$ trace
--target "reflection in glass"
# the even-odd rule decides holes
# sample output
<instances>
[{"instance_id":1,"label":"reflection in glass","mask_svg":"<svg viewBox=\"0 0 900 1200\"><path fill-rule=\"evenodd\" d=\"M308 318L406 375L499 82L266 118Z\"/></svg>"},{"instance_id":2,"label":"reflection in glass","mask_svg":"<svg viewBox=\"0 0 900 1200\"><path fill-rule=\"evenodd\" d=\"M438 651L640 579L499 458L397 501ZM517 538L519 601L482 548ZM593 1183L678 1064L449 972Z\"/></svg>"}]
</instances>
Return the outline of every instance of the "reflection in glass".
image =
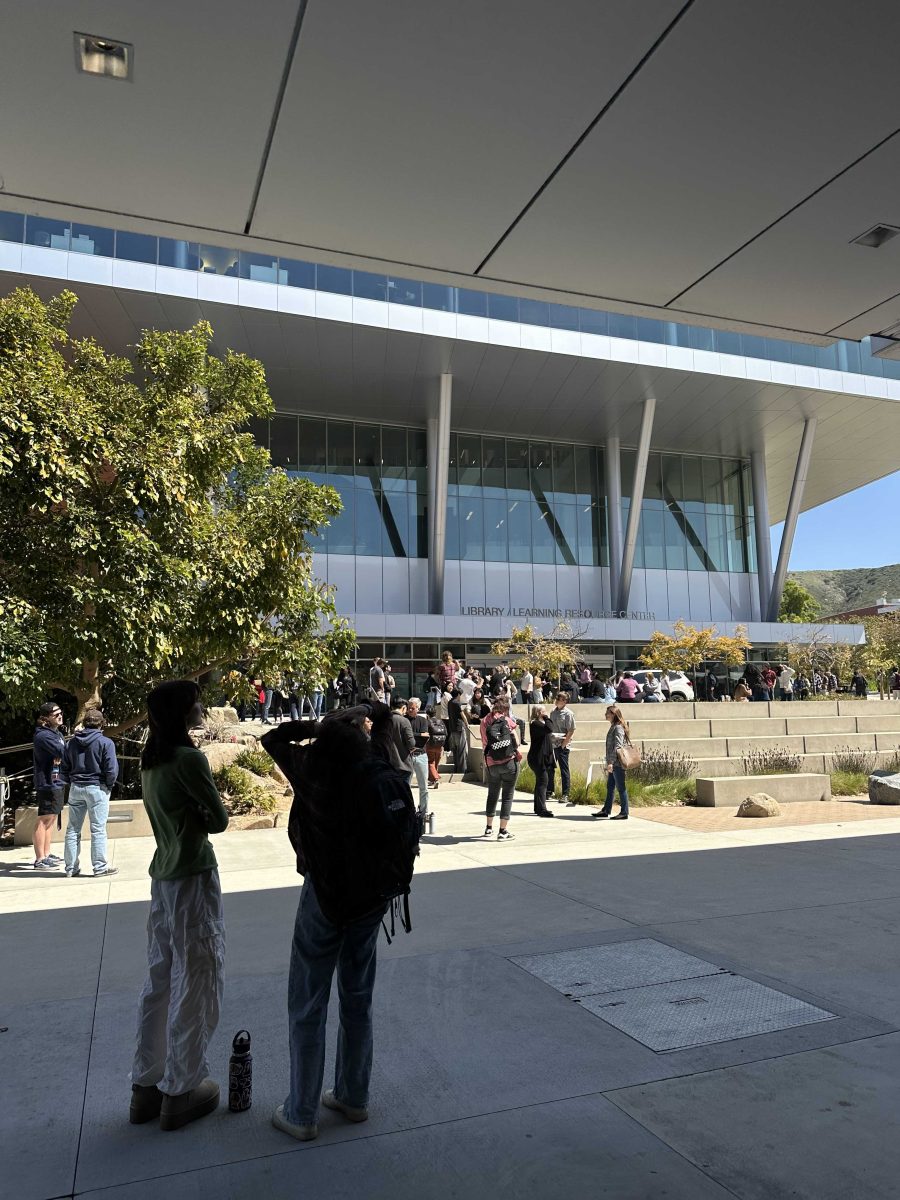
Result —
<instances>
[{"instance_id":1,"label":"reflection in glass","mask_svg":"<svg viewBox=\"0 0 900 1200\"><path fill-rule=\"evenodd\" d=\"M22 243L24 239L24 231L25 223L24 214L0 212L0 241L6 241L16 243Z\"/></svg>"},{"instance_id":2,"label":"reflection in glass","mask_svg":"<svg viewBox=\"0 0 900 1200\"><path fill-rule=\"evenodd\" d=\"M238 268L231 265L222 273L229 275L239 274L241 278L259 282L276 283L287 283L287 273L279 268L278 259L270 255L240 251ZM205 248L201 246L201 256Z\"/></svg>"},{"instance_id":3,"label":"reflection in glass","mask_svg":"<svg viewBox=\"0 0 900 1200\"><path fill-rule=\"evenodd\" d=\"M74 252L106 257L114 258L114 244L115 236L114 231L97 226L76 224L72 226L70 251Z\"/></svg>"},{"instance_id":4,"label":"reflection in glass","mask_svg":"<svg viewBox=\"0 0 900 1200\"><path fill-rule=\"evenodd\" d=\"M289 286L313 290L316 286L316 268L314 264L298 260L279 258L279 266L282 276L281 282Z\"/></svg>"},{"instance_id":5,"label":"reflection in glass","mask_svg":"<svg viewBox=\"0 0 900 1200\"><path fill-rule=\"evenodd\" d=\"M45 248L68 251L70 242L70 226L68 222L45 217L28 216L26 222L25 239L27 244Z\"/></svg>"},{"instance_id":6,"label":"reflection in glass","mask_svg":"<svg viewBox=\"0 0 900 1200\"><path fill-rule=\"evenodd\" d=\"M400 278L389 277L387 283L387 298L392 303L397 303L409 306L422 307L422 286L421 282Z\"/></svg>"},{"instance_id":7,"label":"reflection in glass","mask_svg":"<svg viewBox=\"0 0 900 1200\"><path fill-rule=\"evenodd\" d=\"M387 287L387 276L382 274L376 274L357 270L353 270L353 296L385 302L388 298Z\"/></svg>"},{"instance_id":8,"label":"reflection in glass","mask_svg":"<svg viewBox=\"0 0 900 1200\"><path fill-rule=\"evenodd\" d=\"M488 294L488 314L490 318L515 322L519 321L519 302L517 298L498 294Z\"/></svg>"},{"instance_id":9,"label":"reflection in glass","mask_svg":"<svg viewBox=\"0 0 900 1200\"><path fill-rule=\"evenodd\" d=\"M151 235L137 234L118 230L116 234L115 247L115 257L124 260L152 264L156 264L157 258L157 238Z\"/></svg>"},{"instance_id":10,"label":"reflection in glass","mask_svg":"<svg viewBox=\"0 0 900 1200\"><path fill-rule=\"evenodd\" d=\"M480 316L487 317L487 293L464 289L458 289L458 310L460 314Z\"/></svg>"},{"instance_id":11,"label":"reflection in glass","mask_svg":"<svg viewBox=\"0 0 900 1200\"><path fill-rule=\"evenodd\" d=\"M317 290L344 295L352 295L352 271L347 268L317 264Z\"/></svg>"},{"instance_id":12,"label":"reflection in glass","mask_svg":"<svg viewBox=\"0 0 900 1200\"><path fill-rule=\"evenodd\" d=\"M159 264L165 266L181 269L197 271L200 267L199 248L196 243L175 239L160 237L159 242Z\"/></svg>"},{"instance_id":13,"label":"reflection in glass","mask_svg":"<svg viewBox=\"0 0 900 1200\"><path fill-rule=\"evenodd\" d=\"M521 323L542 327L550 326L550 304L544 301L520 298L519 303L519 319Z\"/></svg>"}]
</instances>

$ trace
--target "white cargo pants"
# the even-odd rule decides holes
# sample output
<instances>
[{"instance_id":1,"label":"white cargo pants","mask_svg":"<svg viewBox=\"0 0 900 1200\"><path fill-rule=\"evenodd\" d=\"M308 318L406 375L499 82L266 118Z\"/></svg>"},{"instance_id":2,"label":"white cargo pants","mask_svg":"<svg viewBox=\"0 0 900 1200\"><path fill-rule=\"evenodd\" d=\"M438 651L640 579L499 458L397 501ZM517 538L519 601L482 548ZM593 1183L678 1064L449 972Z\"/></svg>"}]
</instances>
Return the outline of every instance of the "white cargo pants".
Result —
<instances>
[{"instance_id":1,"label":"white cargo pants","mask_svg":"<svg viewBox=\"0 0 900 1200\"><path fill-rule=\"evenodd\" d=\"M179 880L153 880L148 925L148 977L139 998L137 1048L131 1076L132 1083L145 1086L156 1085L165 1095L181 1095L193 1089L209 1075L207 1056L208 1041L217 1027L224 988L224 916L218 870L211 870Z\"/></svg>"}]
</instances>

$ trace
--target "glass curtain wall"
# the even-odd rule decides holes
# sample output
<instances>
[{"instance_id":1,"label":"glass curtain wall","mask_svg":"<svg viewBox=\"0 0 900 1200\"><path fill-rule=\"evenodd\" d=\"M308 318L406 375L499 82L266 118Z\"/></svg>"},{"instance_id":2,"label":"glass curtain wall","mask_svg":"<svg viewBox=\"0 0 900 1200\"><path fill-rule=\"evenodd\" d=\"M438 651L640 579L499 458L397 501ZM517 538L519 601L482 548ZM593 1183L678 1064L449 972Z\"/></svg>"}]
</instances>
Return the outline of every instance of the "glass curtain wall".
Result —
<instances>
[{"instance_id":1,"label":"glass curtain wall","mask_svg":"<svg viewBox=\"0 0 900 1200\"><path fill-rule=\"evenodd\" d=\"M608 566L607 509L601 448L557 442L484 436L459 432L451 434L446 553L449 560L534 563L576 566ZM270 450L274 465L338 489L344 509L313 542L314 548L327 553L387 557L427 557L427 464L425 430L283 414L251 425L256 439ZM748 468L739 460L653 453L649 459L635 558L636 568L707 572L743 572L755 570ZM634 473L634 451L622 451L623 527L627 520Z\"/></svg>"},{"instance_id":2,"label":"glass curtain wall","mask_svg":"<svg viewBox=\"0 0 900 1200\"><path fill-rule=\"evenodd\" d=\"M427 507L425 431L301 416L280 414L267 421L253 421L250 428L259 444L269 448L273 465L311 479L315 483L331 485L341 494L343 511L311 541L314 550L326 553L386 557L427 557Z\"/></svg>"}]
</instances>

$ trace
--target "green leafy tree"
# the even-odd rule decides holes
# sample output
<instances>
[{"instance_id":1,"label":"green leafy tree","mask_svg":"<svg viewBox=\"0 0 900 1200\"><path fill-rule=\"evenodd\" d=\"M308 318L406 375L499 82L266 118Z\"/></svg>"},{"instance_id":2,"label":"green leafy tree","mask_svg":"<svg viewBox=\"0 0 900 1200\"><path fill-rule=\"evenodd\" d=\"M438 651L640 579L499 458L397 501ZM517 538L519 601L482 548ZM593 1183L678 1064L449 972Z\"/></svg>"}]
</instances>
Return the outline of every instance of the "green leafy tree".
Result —
<instances>
[{"instance_id":1,"label":"green leafy tree","mask_svg":"<svg viewBox=\"0 0 900 1200\"><path fill-rule=\"evenodd\" d=\"M559 622L549 634L541 634L528 624L521 628L514 627L509 637L492 645L492 654L509 661L510 668L522 674L527 670L553 682L559 687L562 670L572 667L579 656L579 649L571 627L564 622Z\"/></svg>"},{"instance_id":2,"label":"green leafy tree","mask_svg":"<svg viewBox=\"0 0 900 1200\"><path fill-rule=\"evenodd\" d=\"M336 670L354 645L354 634L336 612L332 593L313 576L307 538L341 510L337 492L271 468L268 452L256 446L245 425L272 410L261 363L239 354L210 355L211 330L203 321L185 332L145 331L134 350L134 362L108 354L92 339L72 339L67 328L76 297L67 291L45 305L30 289L19 289L0 302L0 690L12 706L32 706L54 688L74 696L80 712L97 700L125 727L141 719L145 690L164 677L199 677L238 661L269 677L281 670L299 674Z\"/></svg>"},{"instance_id":3,"label":"green leafy tree","mask_svg":"<svg viewBox=\"0 0 900 1200\"><path fill-rule=\"evenodd\" d=\"M733 635L719 634L715 626L696 628L680 620L675 623L673 636L658 631L654 632L649 643L644 648L638 660L645 666L661 670L678 669L693 674L695 692L697 685L697 671L703 662L720 663L727 666L742 666L747 652L753 646L746 636L746 626L737 625Z\"/></svg>"},{"instance_id":4,"label":"green leafy tree","mask_svg":"<svg viewBox=\"0 0 900 1200\"><path fill-rule=\"evenodd\" d=\"M808 589L801 584L794 580L788 579L785 583L778 618L779 622L796 623L806 623L815 621L819 617L821 609L819 605Z\"/></svg>"}]
</instances>

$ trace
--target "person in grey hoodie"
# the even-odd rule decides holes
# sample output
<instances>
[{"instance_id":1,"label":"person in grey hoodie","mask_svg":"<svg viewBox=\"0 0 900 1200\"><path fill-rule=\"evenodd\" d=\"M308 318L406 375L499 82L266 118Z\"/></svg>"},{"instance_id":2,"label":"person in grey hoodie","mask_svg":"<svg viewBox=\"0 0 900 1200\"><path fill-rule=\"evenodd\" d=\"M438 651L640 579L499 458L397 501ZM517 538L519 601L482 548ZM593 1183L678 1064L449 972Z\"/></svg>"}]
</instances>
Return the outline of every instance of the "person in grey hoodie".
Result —
<instances>
[{"instance_id":1,"label":"person in grey hoodie","mask_svg":"<svg viewBox=\"0 0 900 1200\"><path fill-rule=\"evenodd\" d=\"M110 792L117 779L119 770L114 744L102 731L106 721L99 709L89 709L85 715L82 728L76 732L67 744L64 752L61 773L63 780L69 783L68 820L64 842L64 858L66 877L80 876L79 854L81 829L86 815L90 819L92 873L96 877L115 875L118 869L108 864L106 825L109 813Z\"/></svg>"}]
</instances>

